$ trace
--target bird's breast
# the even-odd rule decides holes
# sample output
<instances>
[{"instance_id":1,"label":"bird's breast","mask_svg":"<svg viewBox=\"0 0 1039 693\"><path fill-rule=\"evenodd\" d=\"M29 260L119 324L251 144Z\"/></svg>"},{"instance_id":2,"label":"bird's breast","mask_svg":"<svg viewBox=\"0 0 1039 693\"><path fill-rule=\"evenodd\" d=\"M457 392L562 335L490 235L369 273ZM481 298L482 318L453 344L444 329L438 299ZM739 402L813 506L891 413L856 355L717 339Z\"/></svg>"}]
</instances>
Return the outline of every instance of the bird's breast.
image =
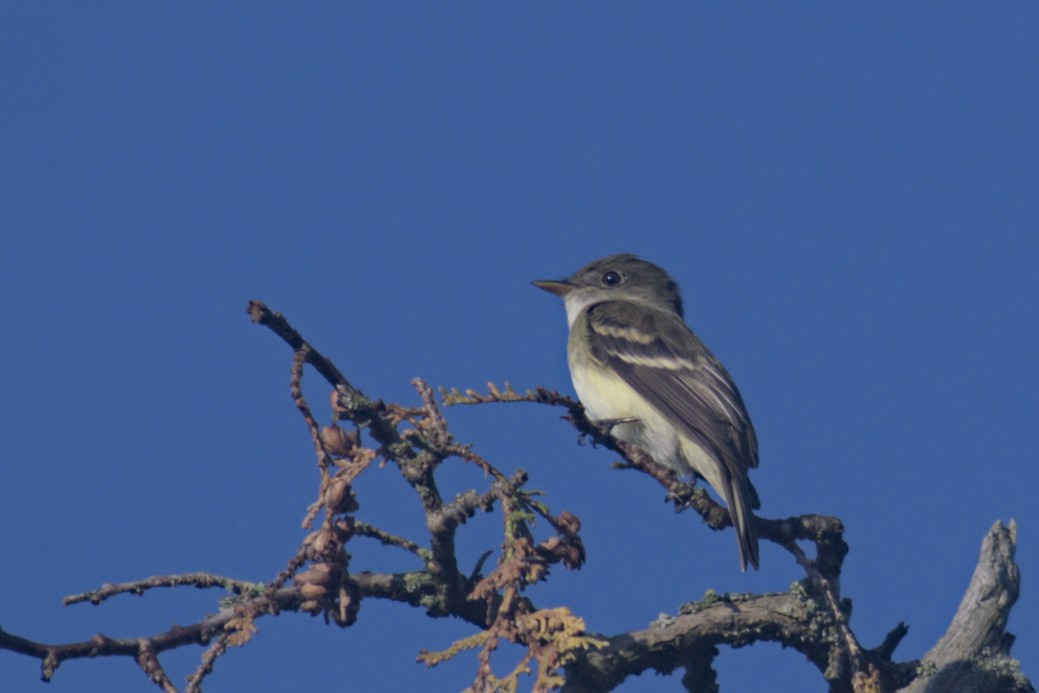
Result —
<instances>
[{"instance_id":1,"label":"bird's breast","mask_svg":"<svg viewBox=\"0 0 1039 693\"><path fill-rule=\"evenodd\" d=\"M685 474L691 471L682 454L677 431L674 426L615 371L596 361L588 354L570 347L569 352L569 365L574 388L589 418L594 421L634 418L636 422L616 424L611 431L613 435L646 451L659 463Z\"/></svg>"}]
</instances>

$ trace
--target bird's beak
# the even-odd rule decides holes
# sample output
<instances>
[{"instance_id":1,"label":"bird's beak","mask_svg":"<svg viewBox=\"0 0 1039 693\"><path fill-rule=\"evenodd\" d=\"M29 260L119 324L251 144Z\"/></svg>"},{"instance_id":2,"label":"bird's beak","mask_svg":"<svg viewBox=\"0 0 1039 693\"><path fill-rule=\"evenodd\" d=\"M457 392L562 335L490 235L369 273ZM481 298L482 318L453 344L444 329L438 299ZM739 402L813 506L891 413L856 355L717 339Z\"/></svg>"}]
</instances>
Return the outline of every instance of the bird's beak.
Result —
<instances>
[{"instance_id":1,"label":"bird's beak","mask_svg":"<svg viewBox=\"0 0 1039 693\"><path fill-rule=\"evenodd\" d=\"M577 287L565 280L536 280L531 283L537 287L555 295L563 298Z\"/></svg>"}]
</instances>

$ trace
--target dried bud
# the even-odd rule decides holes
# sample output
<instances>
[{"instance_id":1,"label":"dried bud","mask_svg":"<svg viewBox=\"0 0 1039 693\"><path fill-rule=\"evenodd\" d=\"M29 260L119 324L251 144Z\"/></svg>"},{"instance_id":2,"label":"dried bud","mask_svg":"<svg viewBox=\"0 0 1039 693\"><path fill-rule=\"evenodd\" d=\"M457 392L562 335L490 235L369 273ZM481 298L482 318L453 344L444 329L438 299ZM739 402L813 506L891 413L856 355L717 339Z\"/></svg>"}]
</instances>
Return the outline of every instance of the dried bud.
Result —
<instances>
[{"instance_id":1,"label":"dried bud","mask_svg":"<svg viewBox=\"0 0 1039 693\"><path fill-rule=\"evenodd\" d=\"M308 559L313 560L318 560L323 556L333 540L334 535L326 526L309 534L304 540L304 545L306 549Z\"/></svg>"},{"instance_id":2,"label":"dried bud","mask_svg":"<svg viewBox=\"0 0 1039 693\"><path fill-rule=\"evenodd\" d=\"M342 566L330 563L317 563L312 565L309 569L295 575L294 580L295 584L300 585L308 584L319 585L329 588L339 581L339 577L342 570Z\"/></svg>"},{"instance_id":3,"label":"dried bud","mask_svg":"<svg viewBox=\"0 0 1039 693\"><path fill-rule=\"evenodd\" d=\"M324 501L326 506L331 513L344 513L353 512L359 509L359 505L356 500L355 495L346 477L337 476L333 478L325 494Z\"/></svg>"},{"instance_id":4,"label":"dried bud","mask_svg":"<svg viewBox=\"0 0 1039 693\"><path fill-rule=\"evenodd\" d=\"M579 518L568 511L562 511L558 518L559 524L559 528L573 534L575 534L581 530L581 523Z\"/></svg>"},{"instance_id":5,"label":"dried bud","mask_svg":"<svg viewBox=\"0 0 1039 693\"><path fill-rule=\"evenodd\" d=\"M324 586L314 584L307 583L299 585L299 593L307 600L320 600L325 598L328 594L328 590Z\"/></svg>"},{"instance_id":6,"label":"dried bud","mask_svg":"<svg viewBox=\"0 0 1039 693\"><path fill-rule=\"evenodd\" d=\"M539 543L537 550L538 556L551 563L562 562L564 566L570 569L580 568L585 560L585 551L580 538L575 536L565 538L558 536L553 536Z\"/></svg>"},{"instance_id":7,"label":"dried bud","mask_svg":"<svg viewBox=\"0 0 1039 693\"><path fill-rule=\"evenodd\" d=\"M340 572L340 567L334 564L325 562L313 564L311 569L317 572L330 575Z\"/></svg>"},{"instance_id":8,"label":"dried bud","mask_svg":"<svg viewBox=\"0 0 1039 693\"><path fill-rule=\"evenodd\" d=\"M307 600L303 600L300 604L300 610L314 614L320 613L322 610L321 601L313 599L309 599Z\"/></svg>"},{"instance_id":9,"label":"dried bud","mask_svg":"<svg viewBox=\"0 0 1039 693\"><path fill-rule=\"evenodd\" d=\"M327 451L332 455L338 457L345 457L349 455L354 442L348 434L340 427L336 425L326 425L321 430L321 439Z\"/></svg>"}]
</instances>

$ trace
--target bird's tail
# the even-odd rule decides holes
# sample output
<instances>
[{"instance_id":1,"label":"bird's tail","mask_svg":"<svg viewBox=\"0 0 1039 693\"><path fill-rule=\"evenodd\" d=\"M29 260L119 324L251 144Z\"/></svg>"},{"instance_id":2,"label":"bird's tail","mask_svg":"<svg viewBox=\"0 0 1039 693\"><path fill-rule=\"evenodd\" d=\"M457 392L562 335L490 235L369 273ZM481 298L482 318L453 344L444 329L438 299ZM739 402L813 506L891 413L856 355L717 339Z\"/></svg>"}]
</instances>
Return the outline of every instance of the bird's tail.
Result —
<instances>
[{"instance_id":1,"label":"bird's tail","mask_svg":"<svg viewBox=\"0 0 1039 693\"><path fill-rule=\"evenodd\" d=\"M703 478L726 503L738 543L741 569L745 572L748 565L759 568L759 549L755 519L752 512L760 506L759 498L747 475L747 469L731 457L711 454L697 444L689 442L683 442L683 456L697 476Z\"/></svg>"},{"instance_id":2,"label":"bird's tail","mask_svg":"<svg viewBox=\"0 0 1039 693\"><path fill-rule=\"evenodd\" d=\"M730 474L724 491L725 499L728 506L730 517L736 534L740 556L741 570L746 571L748 564L756 569L759 567L759 547L755 521L752 509L758 506L756 493L744 473Z\"/></svg>"}]
</instances>

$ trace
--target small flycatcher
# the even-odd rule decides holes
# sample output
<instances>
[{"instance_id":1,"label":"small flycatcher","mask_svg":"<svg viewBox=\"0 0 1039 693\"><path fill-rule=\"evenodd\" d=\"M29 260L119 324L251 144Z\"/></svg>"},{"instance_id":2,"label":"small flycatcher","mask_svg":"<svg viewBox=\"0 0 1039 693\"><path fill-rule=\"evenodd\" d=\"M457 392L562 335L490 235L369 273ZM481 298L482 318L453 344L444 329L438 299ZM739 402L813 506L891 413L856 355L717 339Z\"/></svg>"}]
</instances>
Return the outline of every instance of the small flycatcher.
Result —
<instances>
[{"instance_id":1,"label":"small flycatcher","mask_svg":"<svg viewBox=\"0 0 1039 693\"><path fill-rule=\"evenodd\" d=\"M751 511L760 507L758 496L747 475L750 468L758 466L758 447L755 433L737 387L726 370L684 322L682 302L677 284L659 267L628 253L595 260L565 280L537 280L532 284L563 298L569 326L568 363L575 389L591 420L636 419L615 425L612 432L617 437L642 449L658 462L682 475L695 474L705 479L727 504L738 542L741 568L759 565L758 539Z\"/></svg>"}]
</instances>

